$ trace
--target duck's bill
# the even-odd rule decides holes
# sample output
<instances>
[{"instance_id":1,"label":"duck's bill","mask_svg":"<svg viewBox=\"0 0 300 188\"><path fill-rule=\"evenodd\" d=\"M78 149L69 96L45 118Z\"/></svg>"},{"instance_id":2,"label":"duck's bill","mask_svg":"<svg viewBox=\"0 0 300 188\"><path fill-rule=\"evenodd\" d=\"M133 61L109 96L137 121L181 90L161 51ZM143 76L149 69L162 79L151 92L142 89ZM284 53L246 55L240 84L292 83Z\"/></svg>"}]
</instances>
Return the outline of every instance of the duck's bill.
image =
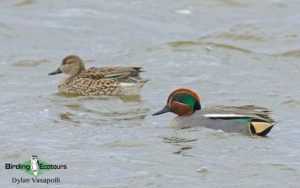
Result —
<instances>
[{"instance_id":1,"label":"duck's bill","mask_svg":"<svg viewBox=\"0 0 300 188\"><path fill-rule=\"evenodd\" d=\"M59 68L53 72L52 72L47 75L53 75L58 74L63 72L59 69L61 68Z\"/></svg>"},{"instance_id":2,"label":"duck's bill","mask_svg":"<svg viewBox=\"0 0 300 188\"><path fill-rule=\"evenodd\" d=\"M153 114L153 116L165 113L170 112L170 110L167 104L163 109Z\"/></svg>"}]
</instances>

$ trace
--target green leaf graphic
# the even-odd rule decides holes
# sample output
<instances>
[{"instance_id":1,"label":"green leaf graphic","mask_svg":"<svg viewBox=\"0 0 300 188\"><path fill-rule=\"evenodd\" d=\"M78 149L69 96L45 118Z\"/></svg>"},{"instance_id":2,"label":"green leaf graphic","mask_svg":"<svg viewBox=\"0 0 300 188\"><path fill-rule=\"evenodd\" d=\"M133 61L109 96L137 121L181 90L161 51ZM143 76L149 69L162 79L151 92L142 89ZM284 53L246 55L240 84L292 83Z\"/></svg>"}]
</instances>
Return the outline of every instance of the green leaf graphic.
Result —
<instances>
[{"instance_id":1,"label":"green leaf graphic","mask_svg":"<svg viewBox=\"0 0 300 188\"><path fill-rule=\"evenodd\" d=\"M28 174L34 176L34 174L31 168L30 169L28 172L26 168L22 168L19 170L22 170ZM38 175L44 174L43 173L44 171L48 171L52 169L40 169L39 167L38 171ZM29 161L31 160L27 161L21 164L22 166L29 165L29 166L31 165L31 161ZM43 161L39 160L38 159L39 165L40 167L41 163L43 165L49 165L49 164Z\"/></svg>"}]
</instances>

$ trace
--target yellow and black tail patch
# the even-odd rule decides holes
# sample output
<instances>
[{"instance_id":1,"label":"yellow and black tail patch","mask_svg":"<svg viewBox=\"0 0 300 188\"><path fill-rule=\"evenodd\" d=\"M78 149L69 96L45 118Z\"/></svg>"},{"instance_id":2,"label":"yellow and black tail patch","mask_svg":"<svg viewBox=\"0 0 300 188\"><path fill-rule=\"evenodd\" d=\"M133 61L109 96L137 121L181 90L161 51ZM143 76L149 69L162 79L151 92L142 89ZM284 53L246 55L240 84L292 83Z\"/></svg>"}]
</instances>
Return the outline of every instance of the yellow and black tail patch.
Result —
<instances>
[{"instance_id":1,"label":"yellow and black tail patch","mask_svg":"<svg viewBox=\"0 0 300 188\"><path fill-rule=\"evenodd\" d=\"M250 127L249 127L252 134L252 135L265 136L268 134L275 124L274 122L255 121L250 121L249 124Z\"/></svg>"}]
</instances>

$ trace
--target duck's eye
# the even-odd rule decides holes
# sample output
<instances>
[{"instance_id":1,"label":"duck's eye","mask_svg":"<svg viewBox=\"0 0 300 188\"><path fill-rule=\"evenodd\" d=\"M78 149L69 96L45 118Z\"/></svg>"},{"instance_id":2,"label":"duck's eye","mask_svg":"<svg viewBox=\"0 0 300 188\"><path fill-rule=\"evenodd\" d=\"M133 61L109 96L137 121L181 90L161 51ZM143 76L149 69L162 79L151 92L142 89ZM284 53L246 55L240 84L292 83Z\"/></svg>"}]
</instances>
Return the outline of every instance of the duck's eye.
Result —
<instances>
[{"instance_id":1,"label":"duck's eye","mask_svg":"<svg viewBox=\"0 0 300 188\"><path fill-rule=\"evenodd\" d=\"M66 61L68 62L63 62L62 65L70 64L74 62L71 61Z\"/></svg>"}]
</instances>

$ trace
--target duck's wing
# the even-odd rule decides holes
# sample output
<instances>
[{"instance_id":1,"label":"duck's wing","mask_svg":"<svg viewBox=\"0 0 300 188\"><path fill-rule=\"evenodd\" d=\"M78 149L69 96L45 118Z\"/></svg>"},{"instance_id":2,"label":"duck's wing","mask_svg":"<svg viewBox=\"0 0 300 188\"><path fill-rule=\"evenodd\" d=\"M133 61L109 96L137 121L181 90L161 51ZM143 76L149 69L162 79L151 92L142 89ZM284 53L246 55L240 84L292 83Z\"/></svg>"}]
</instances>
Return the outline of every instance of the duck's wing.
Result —
<instances>
[{"instance_id":1,"label":"duck's wing","mask_svg":"<svg viewBox=\"0 0 300 188\"><path fill-rule=\"evenodd\" d=\"M206 115L206 116L212 118L222 118L226 119L245 118L256 119L258 120L270 122L275 122L270 116L270 112L271 111L266 108L253 105L237 106L226 106L221 105L217 106L212 106L207 108L208 112L211 112Z\"/></svg>"},{"instance_id":2,"label":"duck's wing","mask_svg":"<svg viewBox=\"0 0 300 188\"><path fill-rule=\"evenodd\" d=\"M86 71L82 73L77 76L78 79L85 78L94 79L92 80L97 80L105 78L105 76L102 72L97 70L97 68L93 67L90 68L86 70Z\"/></svg>"},{"instance_id":3,"label":"duck's wing","mask_svg":"<svg viewBox=\"0 0 300 188\"><path fill-rule=\"evenodd\" d=\"M203 116L210 119L214 119L235 120L243 120L249 123L249 129L251 129L251 132L261 136L265 136L272 128L277 122L270 117L270 112L267 108L255 106L253 105L248 105L244 106L215 106L207 108L204 113Z\"/></svg>"},{"instance_id":4,"label":"duck's wing","mask_svg":"<svg viewBox=\"0 0 300 188\"><path fill-rule=\"evenodd\" d=\"M121 78L134 77L138 77L140 72L142 72L141 67L110 67L106 68L98 68L99 71L104 74L106 78L118 77Z\"/></svg>"},{"instance_id":5,"label":"duck's wing","mask_svg":"<svg viewBox=\"0 0 300 188\"><path fill-rule=\"evenodd\" d=\"M88 69L83 73L79 75L82 78L100 79L107 78L107 79L111 78L115 78L122 79L131 77L134 78L139 78L139 73L142 72L143 72L141 67L106 67L98 68L92 67Z\"/></svg>"}]
</instances>

